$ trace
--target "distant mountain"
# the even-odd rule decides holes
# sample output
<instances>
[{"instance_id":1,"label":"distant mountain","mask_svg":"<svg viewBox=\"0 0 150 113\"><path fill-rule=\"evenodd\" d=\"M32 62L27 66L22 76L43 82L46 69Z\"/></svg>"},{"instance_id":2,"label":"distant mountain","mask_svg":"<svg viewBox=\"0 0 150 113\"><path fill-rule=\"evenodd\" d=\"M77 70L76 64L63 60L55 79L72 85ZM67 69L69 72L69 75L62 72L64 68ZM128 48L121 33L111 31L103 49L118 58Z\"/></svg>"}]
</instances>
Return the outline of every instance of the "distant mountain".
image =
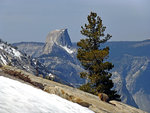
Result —
<instances>
[{"instance_id":1,"label":"distant mountain","mask_svg":"<svg viewBox=\"0 0 150 113\"><path fill-rule=\"evenodd\" d=\"M46 68L44 64L43 64L35 58L32 57L23 52L20 52L20 51L16 49L17 48L11 45L12 44L7 44L7 43L1 40L0 41L0 65L10 65L26 71L31 73L37 76L43 75L43 77L48 76L51 78L51 76L53 80L61 83L66 84L71 86L70 84L61 79L57 76L52 73L51 71ZM35 44L36 43L31 43L29 44L37 45L41 45L41 43ZM39 47L36 48L36 49L38 48L39 51ZM23 44L22 47L24 48Z\"/></svg>"},{"instance_id":2,"label":"distant mountain","mask_svg":"<svg viewBox=\"0 0 150 113\"><path fill-rule=\"evenodd\" d=\"M26 43L28 42L17 43L13 44L13 45L18 47L21 51L26 53L32 57L36 57L36 59L45 65L47 70L49 70L63 80L64 80L67 82L68 82L74 86L78 86L83 83L84 83L85 80L81 79L79 73L84 70L82 69L80 64L76 58L76 48L72 45L67 29L63 29L59 30L55 30L49 33L47 36L45 44L41 43Z\"/></svg>"},{"instance_id":3,"label":"distant mountain","mask_svg":"<svg viewBox=\"0 0 150 113\"><path fill-rule=\"evenodd\" d=\"M73 51L72 49L71 51L72 44L70 38L68 34L67 29L63 29L59 30L55 30L50 32L47 36L46 40L46 44L45 44L43 53L46 54L52 53L54 47L56 49L58 46L58 49L61 48L65 50L70 53L74 52Z\"/></svg>"},{"instance_id":4,"label":"distant mountain","mask_svg":"<svg viewBox=\"0 0 150 113\"><path fill-rule=\"evenodd\" d=\"M117 41L119 42L115 41L113 42L109 42L105 45L110 47L110 59L113 59L117 57L118 59L118 57L122 57L124 54L128 54L134 56L146 56L150 58L150 51L149 53L150 45L150 40L146 40L142 41Z\"/></svg>"},{"instance_id":5,"label":"distant mountain","mask_svg":"<svg viewBox=\"0 0 150 113\"><path fill-rule=\"evenodd\" d=\"M14 43L13 45L17 47L19 47L17 48L23 52L23 53L27 53L29 55L33 57L38 57L43 51L42 52L45 43L37 42L22 42L18 43Z\"/></svg>"},{"instance_id":6,"label":"distant mountain","mask_svg":"<svg viewBox=\"0 0 150 113\"><path fill-rule=\"evenodd\" d=\"M112 71L113 76L112 78L115 84L115 88L121 96L121 98L123 102L136 107L144 110L150 112L150 108L148 106L150 103L150 92L149 88L150 84L149 80L149 73L150 68L149 64L150 58L150 54L148 50L150 49L150 40L147 40L143 41L139 41L113 42L109 42L101 46L109 46L110 48L110 56L108 60L112 62L115 66L113 70ZM56 30L49 33L47 37L46 42L45 44L41 43L19 43L13 44L19 48L19 50L20 50L25 52L33 57L35 57L46 66L47 69L50 70L56 75L67 82L68 82L75 86L78 86L86 81L82 80L79 76L79 73L84 70L76 58L76 56L77 48L76 43L71 43L70 38L66 29L64 30L65 29L61 30ZM25 44L29 45L31 46L25 46L27 45Z\"/></svg>"}]
</instances>

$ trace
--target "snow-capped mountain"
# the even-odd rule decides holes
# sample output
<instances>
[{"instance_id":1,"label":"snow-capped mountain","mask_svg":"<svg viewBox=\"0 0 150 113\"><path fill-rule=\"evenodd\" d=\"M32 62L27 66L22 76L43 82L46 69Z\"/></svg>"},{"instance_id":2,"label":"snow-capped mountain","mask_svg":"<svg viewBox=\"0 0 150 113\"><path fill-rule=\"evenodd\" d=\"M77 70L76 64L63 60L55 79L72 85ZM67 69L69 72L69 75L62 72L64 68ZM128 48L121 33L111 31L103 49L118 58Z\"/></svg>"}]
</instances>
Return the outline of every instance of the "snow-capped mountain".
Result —
<instances>
[{"instance_id":1,"label":"snow-capped mountain","mask_svg":"<svg viewBox=\"0 0 150 113\"><path fill-rule=\"evenodd\" d=\"M39 89L35 88L31 86L14 80L1 76L0 77L0 99L0 113L94 113L94 112L85 107L83 107L80 105L69 101L58 96L53 94L49 94Z\"/></svg>"}]
</instances>

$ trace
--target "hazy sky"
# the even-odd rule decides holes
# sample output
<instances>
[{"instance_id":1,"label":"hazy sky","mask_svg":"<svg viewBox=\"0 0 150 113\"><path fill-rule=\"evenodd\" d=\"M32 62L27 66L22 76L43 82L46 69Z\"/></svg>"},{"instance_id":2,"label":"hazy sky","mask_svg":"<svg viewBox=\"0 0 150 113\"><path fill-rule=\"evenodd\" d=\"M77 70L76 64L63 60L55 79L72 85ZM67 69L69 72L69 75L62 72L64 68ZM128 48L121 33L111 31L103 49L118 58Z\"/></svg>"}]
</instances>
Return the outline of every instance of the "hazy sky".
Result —
<instances>
[{"instance_id":1,"label":"hazy sky","mask_svg":"<svg viewBox=\"0 0 150 113\"><path fill-rule=\"evenodd\" d=\"M48 33L49 32L56 29L68 28L68 31L72 41L75 42L79 41L79 40L84 37L80 34L81 26L87 23L87 16L92 11L96 12L101 18L103 20L103 24L107 27L105 33L108 33L112 35L112 41L119 41L144 40L150 38L150 0L0 0L0 36L4 41L13 42L28 41L44 42Z\"/></svg>"}]
</instances>

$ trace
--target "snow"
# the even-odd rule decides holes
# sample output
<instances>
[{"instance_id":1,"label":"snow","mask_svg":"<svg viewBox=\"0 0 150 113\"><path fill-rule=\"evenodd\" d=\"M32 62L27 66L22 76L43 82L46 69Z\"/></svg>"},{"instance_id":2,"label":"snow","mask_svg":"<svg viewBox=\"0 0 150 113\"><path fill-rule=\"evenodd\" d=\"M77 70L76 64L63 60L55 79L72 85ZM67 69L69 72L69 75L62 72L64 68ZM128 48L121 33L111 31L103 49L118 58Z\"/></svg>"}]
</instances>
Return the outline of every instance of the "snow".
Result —
<instances>
[{"instance_id":1,"label":"snow","mask_svg":"<svg viewBox=\"0 0 150 113\"><path fill-rule=\"evenodd\" d=\"M54 75L50 73L49 72L48 76L54 78Z\"/></svg>"},{"instance_id":2,"label":"snow","mask_svg":"<svg viewBox=\"0 0 150 113\"><path fill-rule=\"evenodd\" d=\"M7 66L7 62L4 57L0 54L0 58L5 66L6 64Z\"/></svg>"},{"instance_id":3,"label":"snow","mask_svg":"<svg viewBox=\"0 0 150 113\"><path fill-rule=\"evenodd\" d=\"M13 48L12 49L12 50L14 54L14 56L19 57L21 56L21 53Z\"/></svg>"},{"instance_id":4,"label":"snow","mask_svg":"<svg viewBox=\"0 0 150 113\"><path fill-rule=\"evenodd\" d=\"M31 86L14 80L1 76L0 77L0 113L92 113L94 112L85 107L83 107L75 103L73 103L60 97L53 94L49 94L39 89L35 88Z\"/></svg>"},{"instance_id":5,"label":"snow","mask_svg":"<svg viewBox=\"0 0 150 113\"><path fill-rule=\"evenodd\" d=\"M3 43L0 43L0 49L4 50L5 51L9 54L20 58L21 54L20 52L13 48Z\"/></svg>"},{"instance_id":6,"label":"snow","mask_svg":"<svg viewBox=\"0 0 150 113\"><path fill-rule=\"evenodd\" d=\"M70 54L72 54L74 51L70 49L66 46L63 46L59 45L64 49Z\"/></svg>"}]
</instances>

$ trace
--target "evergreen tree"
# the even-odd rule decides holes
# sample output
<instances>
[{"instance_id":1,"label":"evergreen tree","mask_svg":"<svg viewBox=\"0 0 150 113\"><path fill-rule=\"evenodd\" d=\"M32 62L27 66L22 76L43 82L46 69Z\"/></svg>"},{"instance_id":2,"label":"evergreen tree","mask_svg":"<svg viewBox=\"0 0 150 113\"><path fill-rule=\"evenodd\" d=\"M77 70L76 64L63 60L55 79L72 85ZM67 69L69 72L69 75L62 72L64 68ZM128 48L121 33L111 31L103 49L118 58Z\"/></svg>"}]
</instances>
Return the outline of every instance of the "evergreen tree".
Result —
<instances>
[{"instance_id":1,"label":"evergreen tree","mask_svg":"<svg viewBox=\"0 0 150 113\"><path fill-rule=\"evenodd\" d=\"M81 72L80 74L81 78L83 78L87 79L87 83L81 86L80 87L81 90L97 95L99 93L104 93L108 95L111 101L112 100L120 100L120 96L118 94L117 95L115 90L112 90L114 84L113 83L111 79L112 74L109 72L114 66L113 64L107 61L109 53L109 47L102 48L102 44L108 41L111 37L109 34L105 35L104 32L106 28L107 27L103 26L101 18L95 13L91 12L91 13L87 18L89 23L84 25L86 26L85 27L81 26L82 30L81 29L81 34L87 37L86 39L81 39L77 44L79 47L77 55L78 60L80 61L85 70L88 70L85 72Z\"/></svg>"}]
</instances>

